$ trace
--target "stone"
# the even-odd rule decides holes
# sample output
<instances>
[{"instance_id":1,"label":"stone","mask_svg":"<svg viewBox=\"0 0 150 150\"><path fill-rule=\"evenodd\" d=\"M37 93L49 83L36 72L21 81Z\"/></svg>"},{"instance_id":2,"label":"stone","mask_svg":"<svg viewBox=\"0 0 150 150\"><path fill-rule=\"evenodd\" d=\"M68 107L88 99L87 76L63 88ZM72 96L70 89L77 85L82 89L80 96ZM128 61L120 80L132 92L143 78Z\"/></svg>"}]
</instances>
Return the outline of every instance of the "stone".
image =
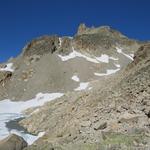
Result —
<instances>
[{"instance_id":1,"label":"stone","mask_svg":"<svg viewBox=\"0 0 150 150\"><path fill-rule=\"evenodd\" d=\"M101 122L103 123L99 122L94 125L94 130L102 130L106 128L107 128L107 122Z\"/></svg>"},{"instance_id":2,"label":"stone","mask_svg":"<svg viewBox=\"0 0 150 150\"><path fill-rule=\"evenodd\" d=\"M82 121L80 125L82 126L80 127L87 127L91 126L91 121L84 121L83 122Z\"/></svg>"},{"instance_id":3,"label":"stone","mask_svg":"<svg viewBox=\"0 0 150 150\"><path fill-rule=\"evenodd\" d=\"M118 123L131 122L137 122L139 117L141 117L139 115L127 113L123 113L125 114L121 115L119 120Z\"/></svg>"},{"instance_id":4,"label":"stone","mask_svg":"<svg viewBox=\"0 0 150 150\"><path fill-rule=\"evenodd\" d=\"M23 150L23 148L27 147L27 143L23 138L18 136L14 134L11 135L3 140L1 141L0 142L0 150Z\"/></svg>"},{"instance_id":5,"label":"stone","mask_svg":"<svg viewBox=\"0 0 150 150\"><path fill-rule=\"evenodd\" d=\"M12 75L12 72L8 71L0 71L0 83L3 83L10 79Z\"/></svg>"}]
</instances>

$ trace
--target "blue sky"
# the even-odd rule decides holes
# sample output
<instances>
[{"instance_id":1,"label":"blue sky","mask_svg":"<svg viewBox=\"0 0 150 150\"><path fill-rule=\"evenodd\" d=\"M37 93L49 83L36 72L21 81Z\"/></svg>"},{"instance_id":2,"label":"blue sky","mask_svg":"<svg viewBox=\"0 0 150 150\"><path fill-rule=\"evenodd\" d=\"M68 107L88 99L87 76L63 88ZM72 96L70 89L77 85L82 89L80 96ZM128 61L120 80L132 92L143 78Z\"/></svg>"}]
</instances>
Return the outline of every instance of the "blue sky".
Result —
<instances>
[{"instance_id":1,"label":"blue sky","mask_svg":"<svg viewBox=\"0 0 150 150\"><path fill-rule=\"evenodd\" d=\"M71 36L75 34L78 26L80 23L85 22L87 26L95 26L108 25L120 31L129 37L141 40L150 40L150 0L0 0L0 62L6 61L9 57L18 55L26 43L36 37L43 35L57 34L61 36L65 35L69 35Z\"/></svg>"}]
</instances>

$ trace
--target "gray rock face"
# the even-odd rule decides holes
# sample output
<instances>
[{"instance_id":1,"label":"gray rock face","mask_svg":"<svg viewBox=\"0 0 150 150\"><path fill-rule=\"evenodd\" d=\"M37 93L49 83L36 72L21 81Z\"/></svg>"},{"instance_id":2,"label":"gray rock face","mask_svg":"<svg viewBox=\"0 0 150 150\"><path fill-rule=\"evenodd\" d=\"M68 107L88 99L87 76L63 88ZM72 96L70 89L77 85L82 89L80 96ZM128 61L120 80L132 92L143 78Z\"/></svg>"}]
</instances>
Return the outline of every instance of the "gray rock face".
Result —
<instances>
[{"instance_id":1,"label":"gray rock face","mask_svg":"<svg viewBox=\"0 0 150 150\"><path fill-rule=\"evenodd\" d=\"M26 146L27 148L27 144L26 141L22 138L14 134L11 135L5 139L1 141L0 142L0 150L23 150Z\"/></svg>"}]
</instances>

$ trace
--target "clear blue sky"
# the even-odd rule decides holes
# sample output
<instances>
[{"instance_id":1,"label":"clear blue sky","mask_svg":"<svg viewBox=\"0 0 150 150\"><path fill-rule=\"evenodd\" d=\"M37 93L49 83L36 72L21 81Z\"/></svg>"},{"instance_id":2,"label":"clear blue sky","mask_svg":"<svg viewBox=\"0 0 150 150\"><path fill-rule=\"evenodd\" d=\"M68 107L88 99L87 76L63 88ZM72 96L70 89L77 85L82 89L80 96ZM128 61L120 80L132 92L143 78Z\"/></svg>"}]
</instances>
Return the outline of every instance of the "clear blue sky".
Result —
<instances>
[{"instance_id":1,"label":"clear blue sky","mask_svg":"<svg viewBox=\"0 0 150 150\"><path fill-rule=\"evenodd\" d=\"M73 35L76 33L77 27L81 22L85 22L89 26L95 26L108 25L120 31L129 37L141 40L150 40L150 0L0 0L0 62L7 60L9 57L18 55L21 51L21 50L27 42L36 37L47 34L69 35Z\"/></svg>"}]
</instances>

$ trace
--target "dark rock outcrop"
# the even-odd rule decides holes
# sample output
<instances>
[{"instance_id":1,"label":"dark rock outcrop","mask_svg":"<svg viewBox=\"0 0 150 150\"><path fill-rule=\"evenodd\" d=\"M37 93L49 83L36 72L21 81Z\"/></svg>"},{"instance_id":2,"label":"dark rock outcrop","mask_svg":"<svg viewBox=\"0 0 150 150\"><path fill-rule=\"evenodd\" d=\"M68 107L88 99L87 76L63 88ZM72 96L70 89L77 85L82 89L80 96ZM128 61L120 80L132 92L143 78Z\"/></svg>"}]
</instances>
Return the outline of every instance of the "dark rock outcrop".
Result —
<instances>
[{"instance_id":1,"label":"dark rock outcrop","mask_svg":"<svg viewBox=\"0 0 150 150\"><path fill-rule=\"evenodd\" d=\"M39 38L38 38L34 40L33 40L23 48L23 56L41 55L43 55L47 53L51 53L55 52L58 46L59 42L59 38L56 36L44 36Z\"/></svg>"},{"instance_id":2,"label":"dark rock outcrop","mask_svg":"<svg viewBox=\"0 0 150 150\"><path fill-rule=\"evenodd\" d=\"M0 83L4 83L11 78L12 74L12 72L8 71L0 71Z\"/></svg>"},{"instance_id":3,"label":"dark rock outcrop","mask_svg":"<svg viewBox=\"0 0 150 150\"><path fill-rule=\"evenodd\" d=\"M23 150L26 146L27 148L27 144L26 141L22 138L14 134L11 135L5 139L1 141L0 142L0 150Z\"/></svg>"}]
</instances>

